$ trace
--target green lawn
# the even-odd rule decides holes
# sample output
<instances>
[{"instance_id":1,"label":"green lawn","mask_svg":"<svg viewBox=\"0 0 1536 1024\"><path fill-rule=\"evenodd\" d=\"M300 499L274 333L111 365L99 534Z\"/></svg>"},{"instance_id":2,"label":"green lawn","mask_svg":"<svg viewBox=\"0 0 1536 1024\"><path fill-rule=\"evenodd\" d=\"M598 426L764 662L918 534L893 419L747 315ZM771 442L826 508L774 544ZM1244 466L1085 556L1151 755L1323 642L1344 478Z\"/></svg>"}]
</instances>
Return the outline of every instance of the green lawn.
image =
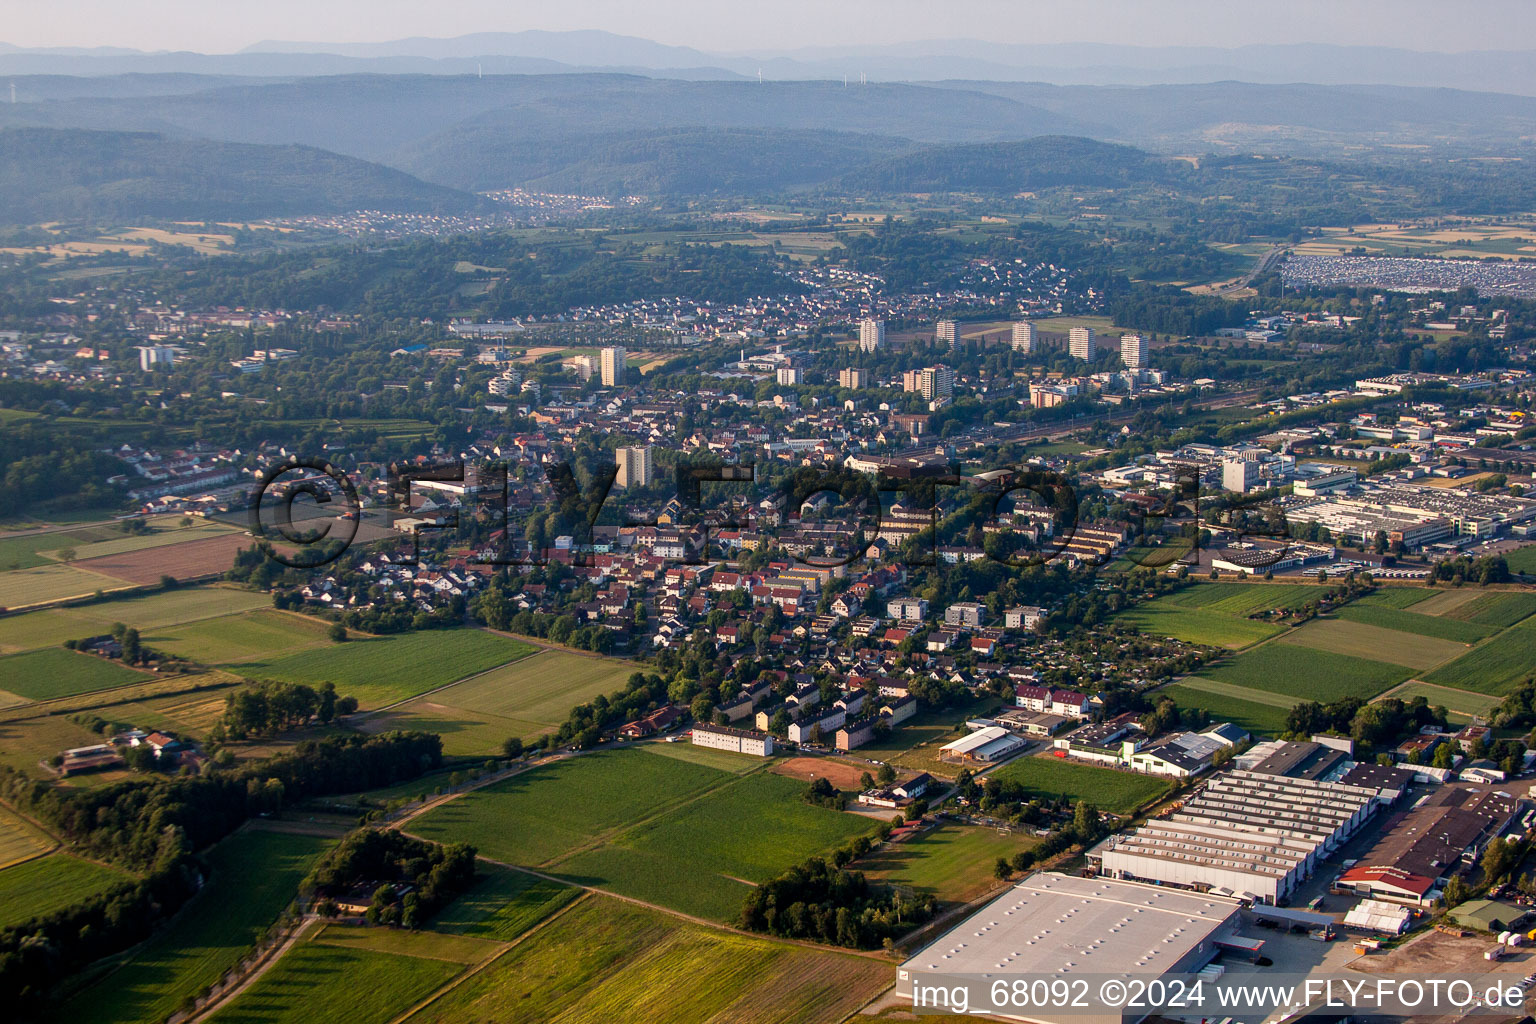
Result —
<instances>
[{"instance_id":1,"label":"green lawn","mask_svg":"<svg viewBox=\"0 0 1536 1024\"><path fill-rule=\"evenodd\" d=\"M33 701L45 700L149 681L153 676L126 667L120 662L60 648L52 648L0 658L0 684L5 691Z\"/></svg>"},{"instance_id":2,"label":"green lawn","mask_svg":"<svg viewBox=\"0 0 1536 1024\"><path fill-rule=\"evenodd\" d=\"M695 915L728 922L735 920L751 883L763 882L809 856L829 850L854 836L872 832L877 824L865 817L810 805L801 799L806 783L767 772L742 777L620 836L601 847L558 863L553 871L578 883L606 888Z\"/></svg>"},{"instance_id":3,"label":"green lawn","mask_svg":"<svg viewBox=\"0 0 1536 1024\"><path fill-rule=\"evenodd\" d=\"M1511 571L1529 574L1536 574L1536 544L1528 544L1505 554L1505 559Z\"/></svg>"},{"instance_id":4,"label":"green lawn","mask_svg":"<svg viewBox=\"0 0 1536 1024\"><path fill-rule=\"evenodd\" d=\"M529 1024L636 1021L646 1024L693 1024L734 1021L782 1024L821 1024L844 1020L891 983L892 965L876 959L768 941L708 928L609 898L590 896L485 968L407 1019L413 1024Z\"/></svg>"},{"instance_id":5,"label":"green lawn","mask_svg":"<svg viewBox=\"0 0 1536 1024\"><path fill-rule=\"evenodd\" d=\"M622 689L637 665L622 659L590 657L559 651L536 651L532 655L369 718L362 727L374 733L396 729L418 729L442 735L445 753L456 756L490 755L510 736L530 739L554 730L565 720L573 706Z\"/></svg>"},{"instance_id":6,"label":"green lawn","mask_svg":"<svg viewBox=\"0 0 1536 1024\"><path fill-rule=\"evenodd\" d=\"M217 1024L309 1024L326 1021L346 1021L350 1024L383 1024L414 1005L465 969L463 963L308 942L297 945L252 985L209 1019Z\"/></svg>"},{"instance_id":7,"label":"green lawn","mask_svg":"<svg viewBox=\"0 0 1536 1024\"><path fill-rule=\"evenodd\" d=\"M852 864L852 868L862 871L873 881L908 887L950 903L966 902L983 894L997 883L992 869L998 856L1009 857L1036 844L1033 840L1015 833L1000 833L994 829L946 824L908 841L886 844Z\"/></svg>"},{"instance_id":8,"label":"green lawn","mask_svg":"<svg viewBox=\"0 0 1536 1024\"><path fill-rule=\"evenodd\" d=\"M1366 603L1362 601L1346 605L1335 613L1338 618L1410 634L1436 638L1468 644L1474 644L1494 632L1493 628L1445 616L1431 616L1380 605Z\"/></svg>"},{"instance_id":9,"label":"green lawn","mask_svg":"<svg viewBox=\"0 0 1536 1024\"><path fill-rule=\"evenodd\" d=\"M475 885L432 919L430 927L438 931L487 939L510 941L579 895L578 889L512 869L481 863L481 876Z\"/></svg>"},{"instance_id":10,"label":"green lawn","mask_svg":"<svg viewBox=\"0 0 1536 1024\"><path fill-rule=\"evenodd\" d=\"M1536 673L1536 621L1528 620L1500 633L1457 660L1441 666L1423 677L1425 681L1455 688L1502 696L1512 691L1520 682Z\"/></svg>"},{"instance_id":11,"label":"green lawn","mask_svg":"<svg viewBox=\"0 0 1536 1024\"><path fill-rule=\"evenodd\" d=\"M139 629L142 635L151 635L160 628L271 606L270 595L225 587L187 586L140 596L119 598L65 608L53 608L0 618L0 653L58 646L64 640L106 634L114 622L121 622Z\"/></svg>"},{"instance_id":12,"label":"green lawn","mask_svg":"<svg viewBox=\"0 0 1536 1024\"><path fill-rule=\"evenodd\" d=\"M1274 642L1240 654L1215 667L1203 670L1202 675L1213 680L1294 697L1296 701L1309 700L1328 702L1347 696L1372 697L1410 677L1413 671L1405 667L1311 648L1284 642Z\"/></svg>"},{"instance_id":13,"label":"green lawn","mask_svg":"<svg viewBox=\"0 0 1536 1024\"><path fill-rule=\"evenodd\" d=\"M1200 708L1206 710L1214 721L1227 721L1253 732L1273 735L1284 731L1288 707L1244 699L1225 692L1217 692L1189 685L1192 677L1181 683L1165 687L1158 692L1172 697L1179 708ZM1242 690L1259 696L1263 691Z\"/></svg>"},{"instance_id":14,"label":"green lawn","mask_svg":"<svg viewBox=\"0 0 1536 1024\"><path fill-rule=\"evenodd\" d=\"M129 955L120 967L79 992L62 1006L57 1018L77 1024L112 1024L165 1020L184 999L220 978L259 938L296 894L297 886L331 842L325 838L253 830L235 834L211 850L212 878L182 914Z\"/></svg>"},{"instance_id":15,"label":"green lawn","mask_svg":"<svg viewBox=\"0 0 1536 1024\"><path fill-rule=\"evenodd\" d=\"M716 769L650 753L642 747L601 749L533 769L457 798L411 822L412 833L442 842L469 841L488 859L531 866L545 863L733 777Z\"/></svg>"},{"instance_id":16,"label":"green lawn","mask_svg":"<svg viewBox=\"0 0 1536 1024\"><path fill-rule=\"evenodd\" d=\"M48 914L132 881L126 873L62 853L56 853L0 870L0 929L15 926L31 918Z\"/></svg>"},{"instance_id":17,"label":"green lawn","mask_svg":"<svg viewBox=\"0 0 1536 1024\"><path fill-rule=\"evenodd\" d=\"M1027 756L1013 760L987 776L1017 782L1043 797L1064 797L1073 802L1085 800L1102 810L1117 813L1127 813L1169 788L1169 780L1081 763L1051 756Z\"/></svg>"},{"instance_id":18,"label":"green lawn","mask_svg":"<svg viewBox=\"0 0 1536 1024\"><path fill-rule=\"evenodd\" d=\"M356 696L364 709L389 705L528 655L536 649L523 642L469 628L423 631L380 637L360 638L314 650L243 663L240 670L250 676L313 684L331 680L342 693Z\"/></svg>"}]
</instances>

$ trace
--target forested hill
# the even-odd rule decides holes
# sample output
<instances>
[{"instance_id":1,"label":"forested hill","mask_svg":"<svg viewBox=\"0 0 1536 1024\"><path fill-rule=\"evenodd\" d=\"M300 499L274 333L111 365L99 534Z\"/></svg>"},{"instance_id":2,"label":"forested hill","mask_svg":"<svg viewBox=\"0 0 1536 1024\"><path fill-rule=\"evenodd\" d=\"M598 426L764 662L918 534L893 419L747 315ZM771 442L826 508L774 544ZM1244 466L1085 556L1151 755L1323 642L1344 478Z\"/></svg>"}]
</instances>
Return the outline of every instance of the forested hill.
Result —
<instances>
[{"instance_id":1,"label":"forested hill","mask_svg":"<svg viewBox=\"0 0 1536 1024\"><path fill-rule=\"evenodd\" d=\"M0 223L144 217L193 220L238 219L346 212L360 208L407 212L462 212L479 207L485 201L469 193L422 181L400 170L302 145L261 145L169 137L149 133L40 128L12 128L0 132Z\"/></svg>"},{"instance_id":2,"label":"forested hill","mask_svg":"<svg viewBox=\"0 0 1536 1024\"><path fill-rule=\"evenodd\" d=\"M1068 136L1043 136L1021 141L932 147L883 160L850 172L839 179L838 185L846 189L896 193L947 191L1016 191L1060 187L1114 187L1167 182L1173 179L1172 161L1127 146Z\"/></svg>"}]
</instances>

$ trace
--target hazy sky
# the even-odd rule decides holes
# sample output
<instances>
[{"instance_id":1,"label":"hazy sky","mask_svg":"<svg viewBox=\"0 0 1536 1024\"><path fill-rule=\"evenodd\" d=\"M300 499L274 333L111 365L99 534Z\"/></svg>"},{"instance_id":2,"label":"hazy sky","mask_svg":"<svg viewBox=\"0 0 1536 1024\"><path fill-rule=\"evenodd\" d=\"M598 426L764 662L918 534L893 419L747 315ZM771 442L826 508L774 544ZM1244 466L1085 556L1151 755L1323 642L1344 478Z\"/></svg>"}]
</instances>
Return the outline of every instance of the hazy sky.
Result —
<instances>
[{"instance_id":1,"label":"hazy sky","mask_svg":"<svg viewBox=\"0 0 1536 1024\"><path fill-rule=\"evenodd\" d=\"M879 44L934 38L978 38L1001 42L1099 42L1140 45L1242 45L1250 43L1325 42L1390 46L1422 50L1515 49L1536 47L1536 2L1529 0L1027 0L612 0L299 0L11 0L0 26L0 41L22 46L112 46L228 52L261 40L380 41L415 35L445 37L483 31L598 29L715 51L748 51L822 45Z\"/></svg>"}]
</instances>

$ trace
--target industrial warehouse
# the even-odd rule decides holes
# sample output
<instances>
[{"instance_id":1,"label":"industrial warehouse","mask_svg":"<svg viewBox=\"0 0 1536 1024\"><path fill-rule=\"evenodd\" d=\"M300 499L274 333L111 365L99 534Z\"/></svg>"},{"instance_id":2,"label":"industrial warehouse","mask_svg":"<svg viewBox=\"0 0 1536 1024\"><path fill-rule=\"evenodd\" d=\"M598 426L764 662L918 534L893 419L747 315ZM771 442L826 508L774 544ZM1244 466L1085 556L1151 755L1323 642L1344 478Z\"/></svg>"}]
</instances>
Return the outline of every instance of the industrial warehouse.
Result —
<instances>
[{"instance_id":1,"label":"industrial warehouse","mask_svg":"<svg viewBox=\"0 0 1536 1024\"><path fill-rule=\"evenodd\" d=\"M896 995L912 1002L914 985L959 975L979 976L987 980L1023 974L1092 975L1150 978L1201 971L1224 947L1252 955L1263 943L1237 935L1240 905L1232 899L1118 880L1034 872L914 955L897 970ZM988 1015L1051 1024L1058 1019L1079 1024L1122 1024L1146 1017L1146 1010L1096 1015L1068 1010L1060 1015L1037 1011L1027 1016L990 1011Z\"/></svg>"},{"instance_id":2,"label":"industrial warehouse","mask_svg":"<svg viewBox=\"0 0 1536 1024\"><path fill-rule=\"evenodd\" d=\"M1363 787L1237 770L1214 779L1168 818L1153 820L1129 833L1111 836L1088 852L1089 863L1104 875L1237 896L1252 902L1281 903L1314 872L1317 861L1347 841L1373 813L1377 805L1377 790Z\"/></svg>"}]
</instances>

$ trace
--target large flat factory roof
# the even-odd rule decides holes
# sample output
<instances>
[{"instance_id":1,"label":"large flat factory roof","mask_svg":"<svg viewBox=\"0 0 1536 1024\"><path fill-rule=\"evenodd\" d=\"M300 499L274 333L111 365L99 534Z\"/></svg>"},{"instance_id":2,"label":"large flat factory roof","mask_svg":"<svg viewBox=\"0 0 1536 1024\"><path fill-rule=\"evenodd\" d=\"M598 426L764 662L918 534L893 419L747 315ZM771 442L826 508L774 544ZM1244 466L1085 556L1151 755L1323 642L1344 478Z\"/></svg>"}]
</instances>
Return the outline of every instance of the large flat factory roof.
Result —
<instances>
[{"instance_id":1,"label":"large flat factory roof","mask_svg":"<svg viewBox=\"0 0 1536 1024\"><path fill-rule=\"evenodd\" d=\"M898 984L910 984L911 975L948 974L1161 974L1190 968L1194 959L1208 960L1213 953L1212 936L1234 930L1240 904L1218 896L1111 879L1034 873L1018 883L905 962L898 972Z\"/></svg>"}]
</instances>

